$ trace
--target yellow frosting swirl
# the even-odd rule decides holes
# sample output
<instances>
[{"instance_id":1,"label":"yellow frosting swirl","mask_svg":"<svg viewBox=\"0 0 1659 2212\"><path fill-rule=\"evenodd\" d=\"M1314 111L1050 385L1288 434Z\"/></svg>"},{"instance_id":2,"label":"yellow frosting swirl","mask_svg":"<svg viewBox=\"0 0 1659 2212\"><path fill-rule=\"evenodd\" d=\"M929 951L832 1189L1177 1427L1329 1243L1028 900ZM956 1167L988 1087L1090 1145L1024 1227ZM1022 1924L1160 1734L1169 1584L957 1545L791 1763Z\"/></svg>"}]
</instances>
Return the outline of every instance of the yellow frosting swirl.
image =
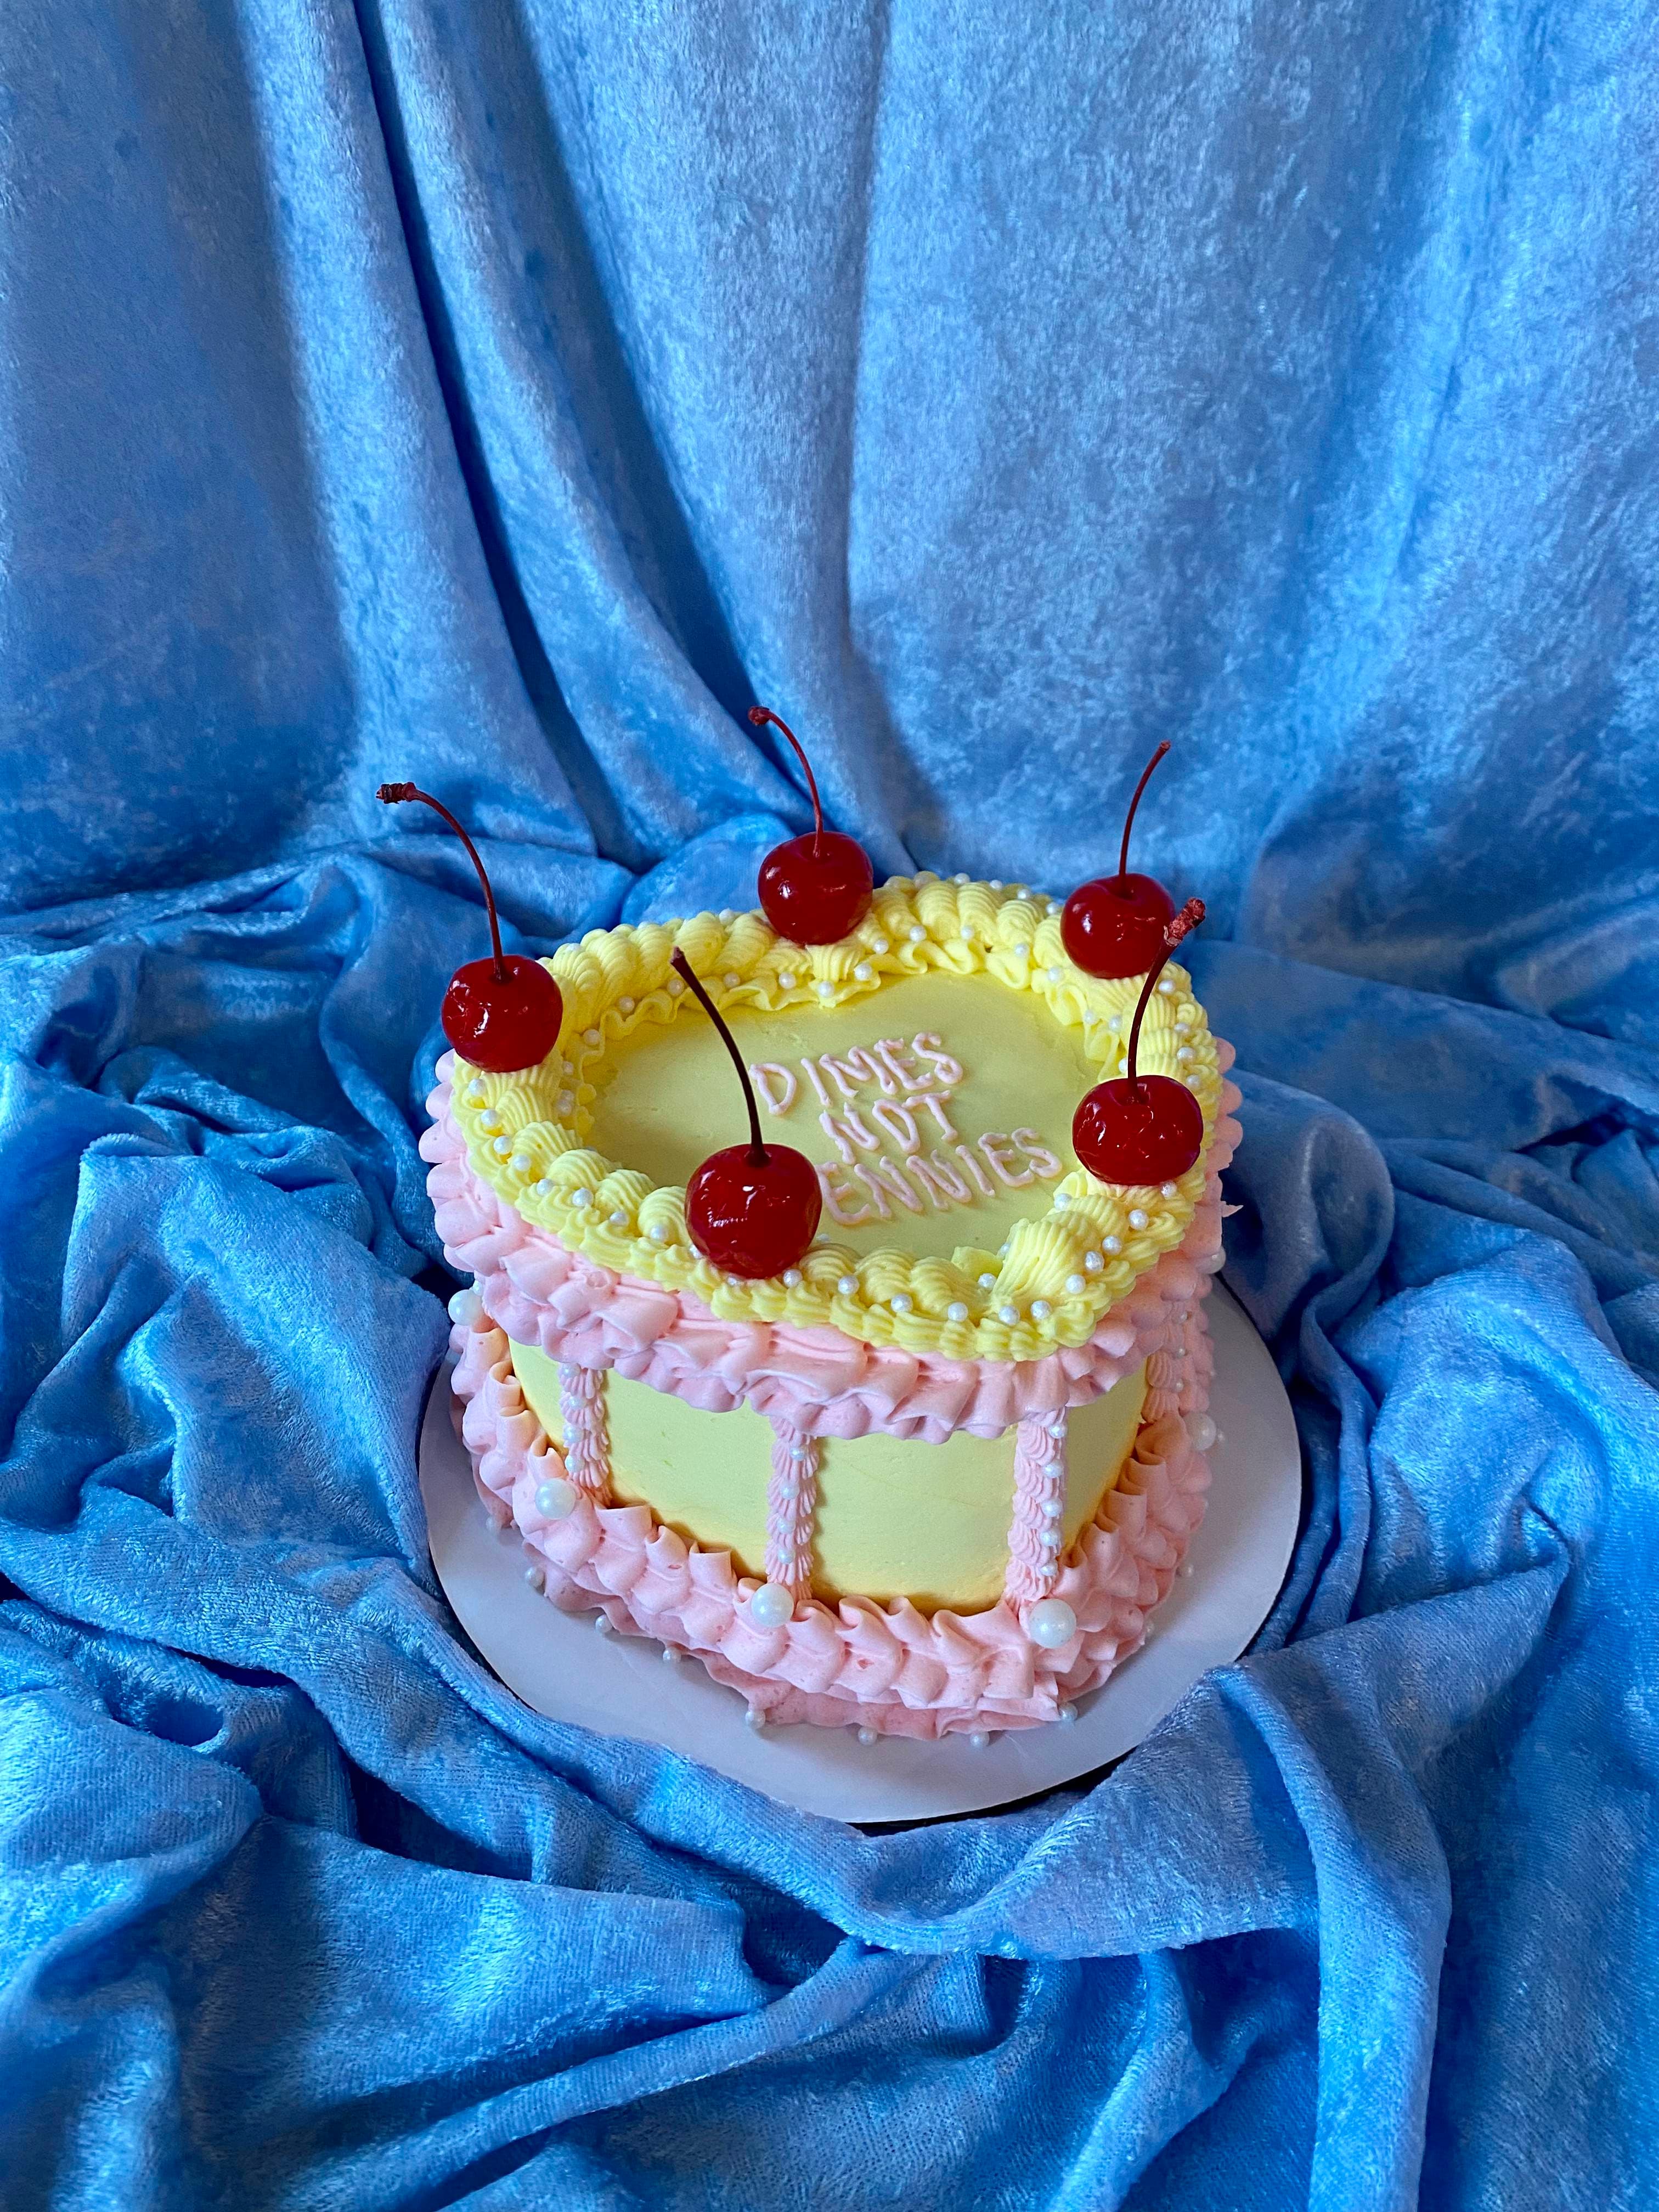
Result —
<instances>
[{"instance_id":1,"label":"yellow frosting swirl","mask_svg":"<svg viewBox=\"0 0 1659 2212\"><path fill-rule=\"evenodd\" d=\"M694 1294L723 1320L834 1328L863 1342L964 1358L1025 1360L1085 1342L1143 1273L1182 1240L1201 1194L1222 1087L1214 1042L1185 970L1171 961L1147 1006L1138 1065L1187 1082L1203 1109L1206 1142L1198 1162L1171 1187L1101 1184L1080 1169L1066 1174L997 1254L964 1244L948 1260L887 1249L860 1255L822 1237L790 1275L750 1282L724 1276L688 1240L683 1188L659 1185L588 1146L597 1071L615 1041L673 1019L690 997L670 963L681 948L723 1012L851 1004L899 978L933 972L988 975L1012 990L1033 993L1056 1022L1081 1031L1082 1051L1102 1079L1123 1073L1130 1019L1144 977L1097 981L1074 968L1060 944L1059 902L1012 886L942 879L926 872L883 884L857 933L833 945L805 948L778 937L759 911L594 930L546 962L563 993L564 1018L556 1048L538 1067L496 1076L455 1059L453 1108L475 1171L523 1216L599 1264L635 1278Z\"/></svg>"}]
</instances>

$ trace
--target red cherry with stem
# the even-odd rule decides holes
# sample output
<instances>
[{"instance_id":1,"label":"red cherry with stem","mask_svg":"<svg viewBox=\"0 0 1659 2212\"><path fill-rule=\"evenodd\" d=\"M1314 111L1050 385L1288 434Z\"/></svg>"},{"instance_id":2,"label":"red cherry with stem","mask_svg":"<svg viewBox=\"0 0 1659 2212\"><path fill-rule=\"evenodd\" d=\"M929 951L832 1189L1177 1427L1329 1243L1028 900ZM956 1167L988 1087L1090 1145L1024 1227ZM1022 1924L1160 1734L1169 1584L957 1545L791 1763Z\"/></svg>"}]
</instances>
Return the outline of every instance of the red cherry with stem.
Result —
<instances>
[{"instance_id":1,"label":"red cherry with stem","mask_svg":"<svg viewBox=\"0 0 1659 2212\"><path fill-rule=\"evenodd\" d=\"M868 856L854 839L842 833L826 830L816 780L805 753L790 727L770 709L757 705L749 709L749 720L756 727L775 725L793 748L805 775L815 813L814 831L782 842L766 855L758 874L758 896L767 918L778 935L803 946L838 942L858 927L872 904L874 872Z\"/></svg>"},{"instance_id":2,"label":"red cherry with stem","mask_svg":"<svg viewBox=\"0 0 1659 2212\"><path fill-rule=\"evenodd\" d=\"M763 1144L752 1085L732 1035L681 951L676 949L672 963L706 1011L727 1048L744 1088L750 1127L750 1141L715 1152L699 1166L687 1185L686 1215L689 1231L697 1249L721 1271L750 1279L769 1278L798 1264L814 1240L822 1213L822 1194L817 1170L805 1156L788 1146Z\"/></svg>"},{"instance_id":3,"label":"red cherry with stem","mask_svg":"<svg viewBox=\"0 0 1659 2212\"><path fill-rule=\"evenodd\" d=\"M1060 928L1063 945L1073 963L1084 972L1103 979L1115 979L1142 973L1159 960L1164 948L1164 933L1176 911L1169 893L1154 878L1127 870L1130 834L1142 794L1153 772L1171 748L1163 740L1146 765L1131 799L1122 832L1119 870L1115 877L1092 879L1075 889L1063 908Z\"/></svg>"},{"instance_id":4,"label":"red cherry with stem","mask_svg":"<svg viewBox=\"0 0 1659 2212\"><path fill-rule=\"evenodd\" d=\"M1174 1079L1158 1074L1139 1075L1137 1063L1139 1037L1146 1008L1169 953L1205 918L1202 901L1192 898L1172 920L1164 933L1163 953L1143 985L1130 1031L1127 1076L1101 1083L1087 1092L1076 1110L1073 1127L1073 1146L1083 1166L1099 1182L1121 1184L1158 1185L1184 1174L1200 1156L1204 1135L1202 1109L1190 1090Z\"/></svg>"},{"instance_id":5,"label":"red cherry with stem","mask_svg":"<svg viewBox=\"0 0 1659 2212\"><path fill-rule=\"evenodd\" d=\"M483 890L492 938L493 957L463 964L452 977L441 1009L441 1027L453 1048L475 1066L493 1073L511 1073L538 1065L556 1046L562 1018L562 997L555 979L538 962L521 955L504 955L492 890L479 854L466 830L446 805L410 782L382 784L376 796L386 805L418 800L435 811L462 841L477 873Z\"/></svg>"}]
</instances>

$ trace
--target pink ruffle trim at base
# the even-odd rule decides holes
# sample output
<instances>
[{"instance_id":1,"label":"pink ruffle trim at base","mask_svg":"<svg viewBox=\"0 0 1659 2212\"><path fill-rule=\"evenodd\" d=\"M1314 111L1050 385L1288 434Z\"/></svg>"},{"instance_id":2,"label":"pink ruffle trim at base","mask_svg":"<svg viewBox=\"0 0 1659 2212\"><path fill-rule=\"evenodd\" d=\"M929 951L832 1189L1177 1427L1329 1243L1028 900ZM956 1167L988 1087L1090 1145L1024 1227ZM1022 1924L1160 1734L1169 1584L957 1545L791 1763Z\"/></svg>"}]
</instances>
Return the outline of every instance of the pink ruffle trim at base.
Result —
<instances>
[{"instance_id":1,"label":"pink ruffle trim at base","mask_svg":"<svg viewBox=\"0 0 1659 2212\"><path fill-rule=\"evenodd\" d=\"M1063 1706L1097 1686L1144 1640L1149 1614L1167 1592L1204 1510L1208 1465L1190 1442L1182 1416L1205 1410L1212 1363L1198 1279L1182 1320L1148 1363L1148 1396L1128 1465L1061 1563L1051 1593L1073 1608L1078 1633L1056 1650L1034 1645L1006 1598L980 1613L924 1614L902 1599L885 1607L864 1598L804 1599L784 1627L757 1628L745 1611L758 1581L737 1573L730 1553L688 1543L644 1506L598 1506L586 1494L563 1519L547 1519L535 1505L539 1486L566 1469L561 1454L525 1401L513 1370L507 1335L487 1316L453 1331L454 1393L481 1496L500 1522L510 1516L545 1574L546 1595L566 1610L599 1607L615 1628L650 1638L698 1658L714 1679L739 1691L768 1722L866 1726L879 1732L927 1739L951 1733L1024 1728L1057 1720Z\"/></svg>"}]
</instances>

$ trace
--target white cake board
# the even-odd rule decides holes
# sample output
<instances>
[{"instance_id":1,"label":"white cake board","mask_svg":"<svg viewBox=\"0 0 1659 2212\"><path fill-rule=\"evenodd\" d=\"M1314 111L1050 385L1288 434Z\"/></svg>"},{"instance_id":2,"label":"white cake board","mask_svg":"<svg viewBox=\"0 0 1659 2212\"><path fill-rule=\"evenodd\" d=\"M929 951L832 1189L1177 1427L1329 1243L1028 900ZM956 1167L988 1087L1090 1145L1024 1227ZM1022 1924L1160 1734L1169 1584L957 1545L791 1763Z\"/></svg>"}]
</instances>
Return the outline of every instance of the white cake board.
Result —
<instances>
[{"instance_id":1,"label":"white cake board","mask_svg":"<svg viewBox=\"0 0 1659 2212\"><path fill-rule=\"evenodd\" d=\"M457 1617L501 1680L534 1711L556 1720L644 1740L684 1754L797 1809L859 1824L904 1822L988 1809L1039 1794L1106 1765L1139 1743L1208 1668L1236 1659L1258 1629L1281 1588L1298 1528L1302 1497L1301 1455L1290 1405L1270 1356L1243 1311L1218 1285L1206 1305L1216 1358L1210 1409L1221 1433L1209 1456L1212 1477L1205 1517L1190 1546L1184 1572L1154 1615L1147 1644L1080 1703L1077 1722L1006 1732L979 1749L960 1735L930 1742L889 1736L864 1747L852 1730L801 1725L750 1729L741 1694L714 1683L693 1659L665 1665L658 1643L628 1634L596 1634L592 1613L564 1613L525 1583L526 1552L514 1528L495 1530L477 1494L466 1451L453 1431L447 1361L429 1395L420 1441L419 1468L434 1568Z\"/></svg>"}]
</instances>

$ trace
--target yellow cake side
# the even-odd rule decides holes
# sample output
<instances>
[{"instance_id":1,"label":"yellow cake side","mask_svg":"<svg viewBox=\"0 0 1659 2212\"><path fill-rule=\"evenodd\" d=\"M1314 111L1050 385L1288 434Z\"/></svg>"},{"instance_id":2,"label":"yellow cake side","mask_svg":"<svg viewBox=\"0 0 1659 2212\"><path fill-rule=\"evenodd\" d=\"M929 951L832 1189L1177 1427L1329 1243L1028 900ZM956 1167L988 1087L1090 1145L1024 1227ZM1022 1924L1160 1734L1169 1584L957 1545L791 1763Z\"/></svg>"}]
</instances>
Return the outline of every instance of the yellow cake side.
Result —
<instances>
[{"instance_id":1,"label":"yellow cake side","mask_svg":"<svg viewBox=\"0 0 1659 2212\"><path fill-rule=\"evenodd\" d=\"M973 1611L994 1604L1003 1590L1013 1493L1013 1431L990 1440L960 1432L939 1445L875 1434L854 1440L825 1439L821 1450L812 1587L817 1596L860 1595L883 1601L906 1595L921 1610ZM746 1407L714 1414L610 1372L604 1376L611 1447L612 1493L618 1504L645 1504L682 1536L707 1548L730 1550L741 1572L763 1573L774 1430L763 1416ZM1143 1368L1068 1416L1066 1496L1061 1539L1068 1547L1118 1480L1134 1440L1146 1389ZM563 1443L557 1366L537 1348L514 1343L512 1360L526 1402L555 1442Z\"/></svg>"}]
</instances>

